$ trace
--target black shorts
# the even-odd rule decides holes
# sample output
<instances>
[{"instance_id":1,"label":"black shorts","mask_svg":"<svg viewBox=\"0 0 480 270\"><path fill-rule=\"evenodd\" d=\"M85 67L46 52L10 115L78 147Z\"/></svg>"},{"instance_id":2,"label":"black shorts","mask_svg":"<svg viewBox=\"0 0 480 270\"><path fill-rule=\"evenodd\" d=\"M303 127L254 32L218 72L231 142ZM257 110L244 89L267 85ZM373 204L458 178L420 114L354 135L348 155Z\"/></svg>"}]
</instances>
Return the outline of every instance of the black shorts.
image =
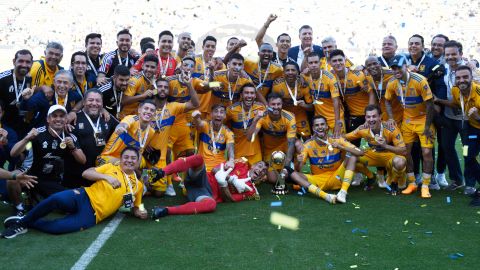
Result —
<instances>
[{"instance_id":1,"label":"black shorts","mask_svg":"<svg viewBox=\"0 0 480 270\"><path fill-rule=\"evenodd\" d=\"M208 177L205 166L204 166L201 171L195 171L191 169L187 170L187 175L184 183L187 191L186 195L189 201L194 202L200 197L209 197L213 198L213 194L208 179Z\"/></svg>"}]
</instances>

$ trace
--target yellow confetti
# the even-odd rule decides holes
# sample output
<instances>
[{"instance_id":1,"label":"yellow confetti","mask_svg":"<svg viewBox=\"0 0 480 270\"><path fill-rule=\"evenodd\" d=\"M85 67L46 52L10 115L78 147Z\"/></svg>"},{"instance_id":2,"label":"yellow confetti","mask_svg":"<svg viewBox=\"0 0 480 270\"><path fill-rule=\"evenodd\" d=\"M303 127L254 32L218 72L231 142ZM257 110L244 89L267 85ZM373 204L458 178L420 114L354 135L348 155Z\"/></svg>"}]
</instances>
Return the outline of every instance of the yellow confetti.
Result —
<instances>
[{"instance_id":1,"label":"yellow confetti","mask_svg":"<svg viewBox=\"0 0 480 270\"><path fill-rule=\"evenodd\" d=\"M421 225L421 224L417 222L413 223L418 226Z\"/></svg>"},{"instance_id":2,"label":"yellow confetti","mask_svg":"<svg viewBox=\"0 0 480 270\"><path fill-rule=\"evenodd\" d=\"M405 227L407 225L409 221L407 220L405 220L404 223Z\"/></svg>"},{"instance_id":3,"label":"yellow confetti","mask_svg":"<svg viewBox=\"0 0 480 270\"><path fill-rule=\"evenodd\" d=\"M359 267L356 265L351 265L350 268L353 269Z\"/></svg>"},{"instance_id":4,"label":"yellow confetti","mask_svg":"<svg viewBox=\"0 0 480 270\"><path fill-rule=\"evenodd\" d=\"M157 222L159 222L159 219L154 220Z\"/></svg>"},{"instance_id":5,"label":"yellow confetti","mask_svg":"<svg viewBox=\"0 0 480 270\"><path fill-rule=\"evenodd\" d=\"M455 223L458 225L461 223L458 221Z\"/></svg>"},{"instance_id":6,"label":"yellow confetti","mask_svg":"<svg viewBox=\"0 0 480 270\"><path fill-rule=\"evenodd\" d=\"M299 225L299 221L297 218L286 215L276 212L272 212L270 217L270 221L272 224L277 225L281 228L280 226L282 226L288 229L293 230L298 230Z\"/></svg>"},{"instance_id":7,"label":"yellow confetti","mask_svg":"<svg viewBox=\"0 0 480 270\"><path fill-rule=\"evenodd\" d=\"M422 208L427 206L427 204L422 204L421 206Z\"/></svg>"},{"instance_id":8,"label":"yellow confetti","mask_svg":"<svg viewBox=\"0 0 480 270\"><path fill-rule=\"evenodd\" d=\"M356 206L355 209L360 209L360 206Z\"/></svg>"}]
</instances>

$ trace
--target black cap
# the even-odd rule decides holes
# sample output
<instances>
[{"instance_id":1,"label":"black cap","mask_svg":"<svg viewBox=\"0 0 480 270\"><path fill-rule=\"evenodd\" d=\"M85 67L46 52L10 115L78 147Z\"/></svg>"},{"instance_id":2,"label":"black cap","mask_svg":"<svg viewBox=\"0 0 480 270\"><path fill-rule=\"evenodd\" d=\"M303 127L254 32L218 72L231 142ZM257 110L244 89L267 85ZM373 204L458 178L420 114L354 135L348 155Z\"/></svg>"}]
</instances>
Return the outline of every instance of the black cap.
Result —
<instances>
[{"instance_id":1,"label":"black cap","mask_svg":"<svg viewBox=\"0 0 480 270\"><path fill-rule=\"evenodd\" d=\"M406 64L407 64L407 60L405 56L401 55L396 55L390 62L390 67L396 66L401 67Z\"/></svg>"}]
</instances>

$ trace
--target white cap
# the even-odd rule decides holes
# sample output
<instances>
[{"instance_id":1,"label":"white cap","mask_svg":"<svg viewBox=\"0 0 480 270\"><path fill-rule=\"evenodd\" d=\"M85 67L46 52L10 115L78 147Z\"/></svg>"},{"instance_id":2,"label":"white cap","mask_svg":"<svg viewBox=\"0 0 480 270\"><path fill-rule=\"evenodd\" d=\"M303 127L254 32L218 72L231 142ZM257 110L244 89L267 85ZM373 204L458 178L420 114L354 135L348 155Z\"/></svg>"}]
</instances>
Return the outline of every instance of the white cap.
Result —
<instances>
[{"instance_id":1,"label":"white cap","mask_svg":"<svg viewBox=\"0 0 480 270\"><path fill-rule=\"evenodd\" d=\"M57 105L52 105L49 109L47 115L47 117L51 115L54 112L58 110L60 110L64 112L66 114L67 112L64 106L56 104Z\"/></svg>"}]
</instances>

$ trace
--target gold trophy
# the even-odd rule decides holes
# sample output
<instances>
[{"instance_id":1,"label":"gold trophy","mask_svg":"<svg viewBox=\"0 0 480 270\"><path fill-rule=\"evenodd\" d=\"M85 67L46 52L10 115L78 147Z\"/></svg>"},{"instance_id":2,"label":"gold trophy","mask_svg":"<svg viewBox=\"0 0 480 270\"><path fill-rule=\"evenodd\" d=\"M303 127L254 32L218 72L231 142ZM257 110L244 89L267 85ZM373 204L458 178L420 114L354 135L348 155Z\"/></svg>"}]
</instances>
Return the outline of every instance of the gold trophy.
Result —
<instances>
[{"instance_id":1,"label":"gold trophy","mask_svg":"<svg viewBox=\"0 0 480 270\"><path fill-rule=\"evenodd\" d=\"M277 180L274 187L272 188L271 192L276 195L284 195L288 193L288 190L285 184L285 178L287 174L285 167L284 169L285 164L286 156L282 151L274 151L271 155L270 167L273 168L277 176Z\"/></svg>"}]
</instances>

